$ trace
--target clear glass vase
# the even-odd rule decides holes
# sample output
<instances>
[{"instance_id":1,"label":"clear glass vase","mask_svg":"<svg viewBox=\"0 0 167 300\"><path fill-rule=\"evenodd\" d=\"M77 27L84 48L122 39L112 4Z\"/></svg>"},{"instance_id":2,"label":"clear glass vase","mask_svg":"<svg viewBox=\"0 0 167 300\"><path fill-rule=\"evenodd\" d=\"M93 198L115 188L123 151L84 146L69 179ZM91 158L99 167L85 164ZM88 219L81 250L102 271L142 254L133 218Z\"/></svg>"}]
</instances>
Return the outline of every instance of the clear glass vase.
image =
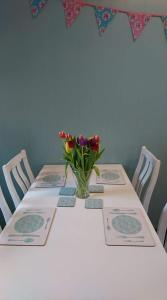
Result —
<instances>
[{"instance_id":1,"label":"clear glass vase","mask_svg":"<svg viewBox=\"0 0 167 300\"><path fill-rule=\"evenodd\" d=\"M76 185L76 196L79 198L84 199L89 197L89 181L91 176L92 170L92 169L88 171L78 170L72 170L74 177Z\"/></svg>"}]
</instances>

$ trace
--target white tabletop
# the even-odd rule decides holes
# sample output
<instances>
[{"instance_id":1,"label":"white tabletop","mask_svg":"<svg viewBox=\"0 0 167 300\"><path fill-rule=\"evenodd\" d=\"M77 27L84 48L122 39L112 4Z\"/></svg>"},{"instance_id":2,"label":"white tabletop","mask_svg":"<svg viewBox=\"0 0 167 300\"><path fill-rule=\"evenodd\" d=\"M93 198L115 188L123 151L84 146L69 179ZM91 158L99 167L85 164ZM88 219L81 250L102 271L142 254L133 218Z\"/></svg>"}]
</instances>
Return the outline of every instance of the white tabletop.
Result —
<instances>
[{"instance_id":1,"label":"white tabletop","mask_svg":"<svg viewBox=\"0 0 167 300\"><path fill-rule=\"evenodd\" d=\"M84 208L85 202L83 199L77 199L75 208L57 208L56 214L51 229L47 242L45 246L0 246L0 299L3 300L167 300L167 256L147 216L144 211L138 198L132 186L121 165L114 165L114 169L117 168L123 172L126 180L126 185L105 185L105 193L97 196L104 199L104 206L127 207L138 207L142 209L152 233L156 243L155 247L111 246L106 246L105 241L103 222L102 211L97 209L93 210ZM59 188L30 189L17 209L25 207L39 206L56 207L58 199ZM45 166L45 169L62 169L64 166ZM72 176L69 174L67 185L73 184ZM93 175L90 183L95 183L95 175Z\"/></svg>"}]
</instances>

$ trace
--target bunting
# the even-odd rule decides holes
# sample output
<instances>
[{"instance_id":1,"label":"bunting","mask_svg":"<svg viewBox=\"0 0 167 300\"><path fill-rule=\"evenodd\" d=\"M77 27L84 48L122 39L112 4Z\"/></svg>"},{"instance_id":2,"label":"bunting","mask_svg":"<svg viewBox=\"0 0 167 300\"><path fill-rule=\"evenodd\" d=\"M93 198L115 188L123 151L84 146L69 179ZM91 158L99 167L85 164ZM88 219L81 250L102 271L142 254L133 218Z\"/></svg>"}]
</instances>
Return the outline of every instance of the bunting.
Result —
<instances>
[{"instance_id":1,"label":"bunting","mask_svg":"<svg viewBox=\"0 0 167 300\"><path fill-rule=\"evenodd\" d=\"M95 3L85 2L81 0L60 0L63 4L64 8L64 14L67 28L71 27L73 23L79 15L81 11L81 8L86 7L94 8L95 18L100 36L105 32L107 28L112 22L117 13L126 14L128 17L132 35L134 41L139 38L145 27L148 23L152 17L160 17L163 23L164 29L164 33L167 40L167 13L158 14L152 13L138 12L134 12L113 7L105 7L102 5L96 5ZM30 0L30 5L32 16L34 17L38 16L38 15L45 6L48 0Z\"/></svg>"},{"instance_id":2,"label":"bunting","mask_svg":"<svg viewBox=\"0 0 167 300\"><path fill-rule=\"evenodd\" d=\"M101 6L97 7L94 7L95 11L95 15L96 21L98 27L99 33L100 34L104 33L109 24L111 23L116 13L116 10L114 10L110 8L100 7Z\"/></svg>"},{"instance_id":3,"label":"bunting","mask_svg":"<svg viewBox=\"0 0 167 300\"><path fill-rule=\"evenodd\" d=\"M64 0L63 3L64 8L64 12L66 23L66 24L68 28L71 27L71 26L80 13L81 4L80 0Z\"/></svg>"},{"instance_id":4,"label":"bunting","mask_svg":"<svg viewBox=\"0 0 167 300\"><path fill-rule=\"evenodd\" d=\"M135 41L138 38L144 29L144 28L149 21L151 16L150 16L146 14L132 14L130 13L128 14L129 18L129 22L131 27L133 38Z\"/></svg>"},{"instance_id":5,"label":"bunting","mask_svg":"<svg viewBox=\"0 0 167 300\"><path fill-rule=\"evenodd\" d=\"M38 15L45 6L47 2L47 0L30 0L30 4L32 16L34 17L38 16Z\"/></svg>"}]
</instances>

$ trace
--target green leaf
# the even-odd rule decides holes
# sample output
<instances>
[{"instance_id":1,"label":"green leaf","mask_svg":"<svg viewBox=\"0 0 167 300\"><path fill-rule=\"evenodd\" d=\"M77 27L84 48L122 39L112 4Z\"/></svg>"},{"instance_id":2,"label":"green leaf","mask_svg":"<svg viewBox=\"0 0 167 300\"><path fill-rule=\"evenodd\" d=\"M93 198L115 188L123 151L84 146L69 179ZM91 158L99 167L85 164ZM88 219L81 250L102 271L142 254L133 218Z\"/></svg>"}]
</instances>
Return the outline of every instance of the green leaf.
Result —
<instances>
[{"instance_id":1,"label":"green leaf","mask_svg":"<svg viewBox=\"0 0 167 300\"><path fill-rule=\"evenodd\" d=\"M94 161L96 161L100 158L102 154L105 150L105 148L103 148L96 156L96 160Z\"/></svg>"},{"instance_id":2,"label":"green leaf","mask_svg":"<svg viewBox=\"0 0 167 300\"><path fill-rule=\"evenodd\" d=\"M94 164L93 168L97 176L100 176L100 172L97 166L95 165Z\"/></svg>"}]
</instances>

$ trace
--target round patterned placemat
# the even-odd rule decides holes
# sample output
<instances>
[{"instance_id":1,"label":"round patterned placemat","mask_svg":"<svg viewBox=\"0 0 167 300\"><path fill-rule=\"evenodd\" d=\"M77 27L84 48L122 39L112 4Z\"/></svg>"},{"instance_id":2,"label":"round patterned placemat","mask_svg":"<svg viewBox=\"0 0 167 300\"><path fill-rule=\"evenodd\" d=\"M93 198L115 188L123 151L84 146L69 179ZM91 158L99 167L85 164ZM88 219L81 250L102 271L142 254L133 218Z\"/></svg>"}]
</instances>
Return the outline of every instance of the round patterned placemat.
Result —
<instances>
[{"instance_id":1,"label":"round patterned placemat","mask_svg":"<svg viewBox=\"0 0 167 300\"><path fill-rule=\"evenodd\" d=\"M112 225L115 230L121 233L126 234L136 234L140 231L142 227L140 222L135 218L128 215L120 215L115 217L114 217L112 221Z\"/></svg>"},{"instance_id":2,"label":"round patterned placemat","mask_svg":"<svg viewBox=\"0 0 167 300\"><path fill-rule=\"evenodd\" d=\"M31 215L27 215L21 218L17 221L16 222L14 226L15 230L20 233L31 233L40 229L43 225L45 220L44 219L42 216L35 214Z\"/></svg>"},{"instance_id":3,"label":"round patterned placemat","mask_svg":"<svg viewBox=\"0 0 167 300\"><path fill-rule=\"evenodd\" d=\"M104 171L106 172L102 173L101 177L104 179L109 181L110 180L115 180L119 179L120 176L118 176L120 175L114 172L108 171Z\"/></svg>"},{"instance_id":4,"label":"round patterned placemat","mask_svg":"<svg viewBox=\"0 0 167 300\"><path fill-rule=\"evenodd\" d=\"M56 182L60 181L61 177L62 176L55 174L57 175L48 175L43 177L42 180L46 182Z\"/></svg>"}]
</instances>

